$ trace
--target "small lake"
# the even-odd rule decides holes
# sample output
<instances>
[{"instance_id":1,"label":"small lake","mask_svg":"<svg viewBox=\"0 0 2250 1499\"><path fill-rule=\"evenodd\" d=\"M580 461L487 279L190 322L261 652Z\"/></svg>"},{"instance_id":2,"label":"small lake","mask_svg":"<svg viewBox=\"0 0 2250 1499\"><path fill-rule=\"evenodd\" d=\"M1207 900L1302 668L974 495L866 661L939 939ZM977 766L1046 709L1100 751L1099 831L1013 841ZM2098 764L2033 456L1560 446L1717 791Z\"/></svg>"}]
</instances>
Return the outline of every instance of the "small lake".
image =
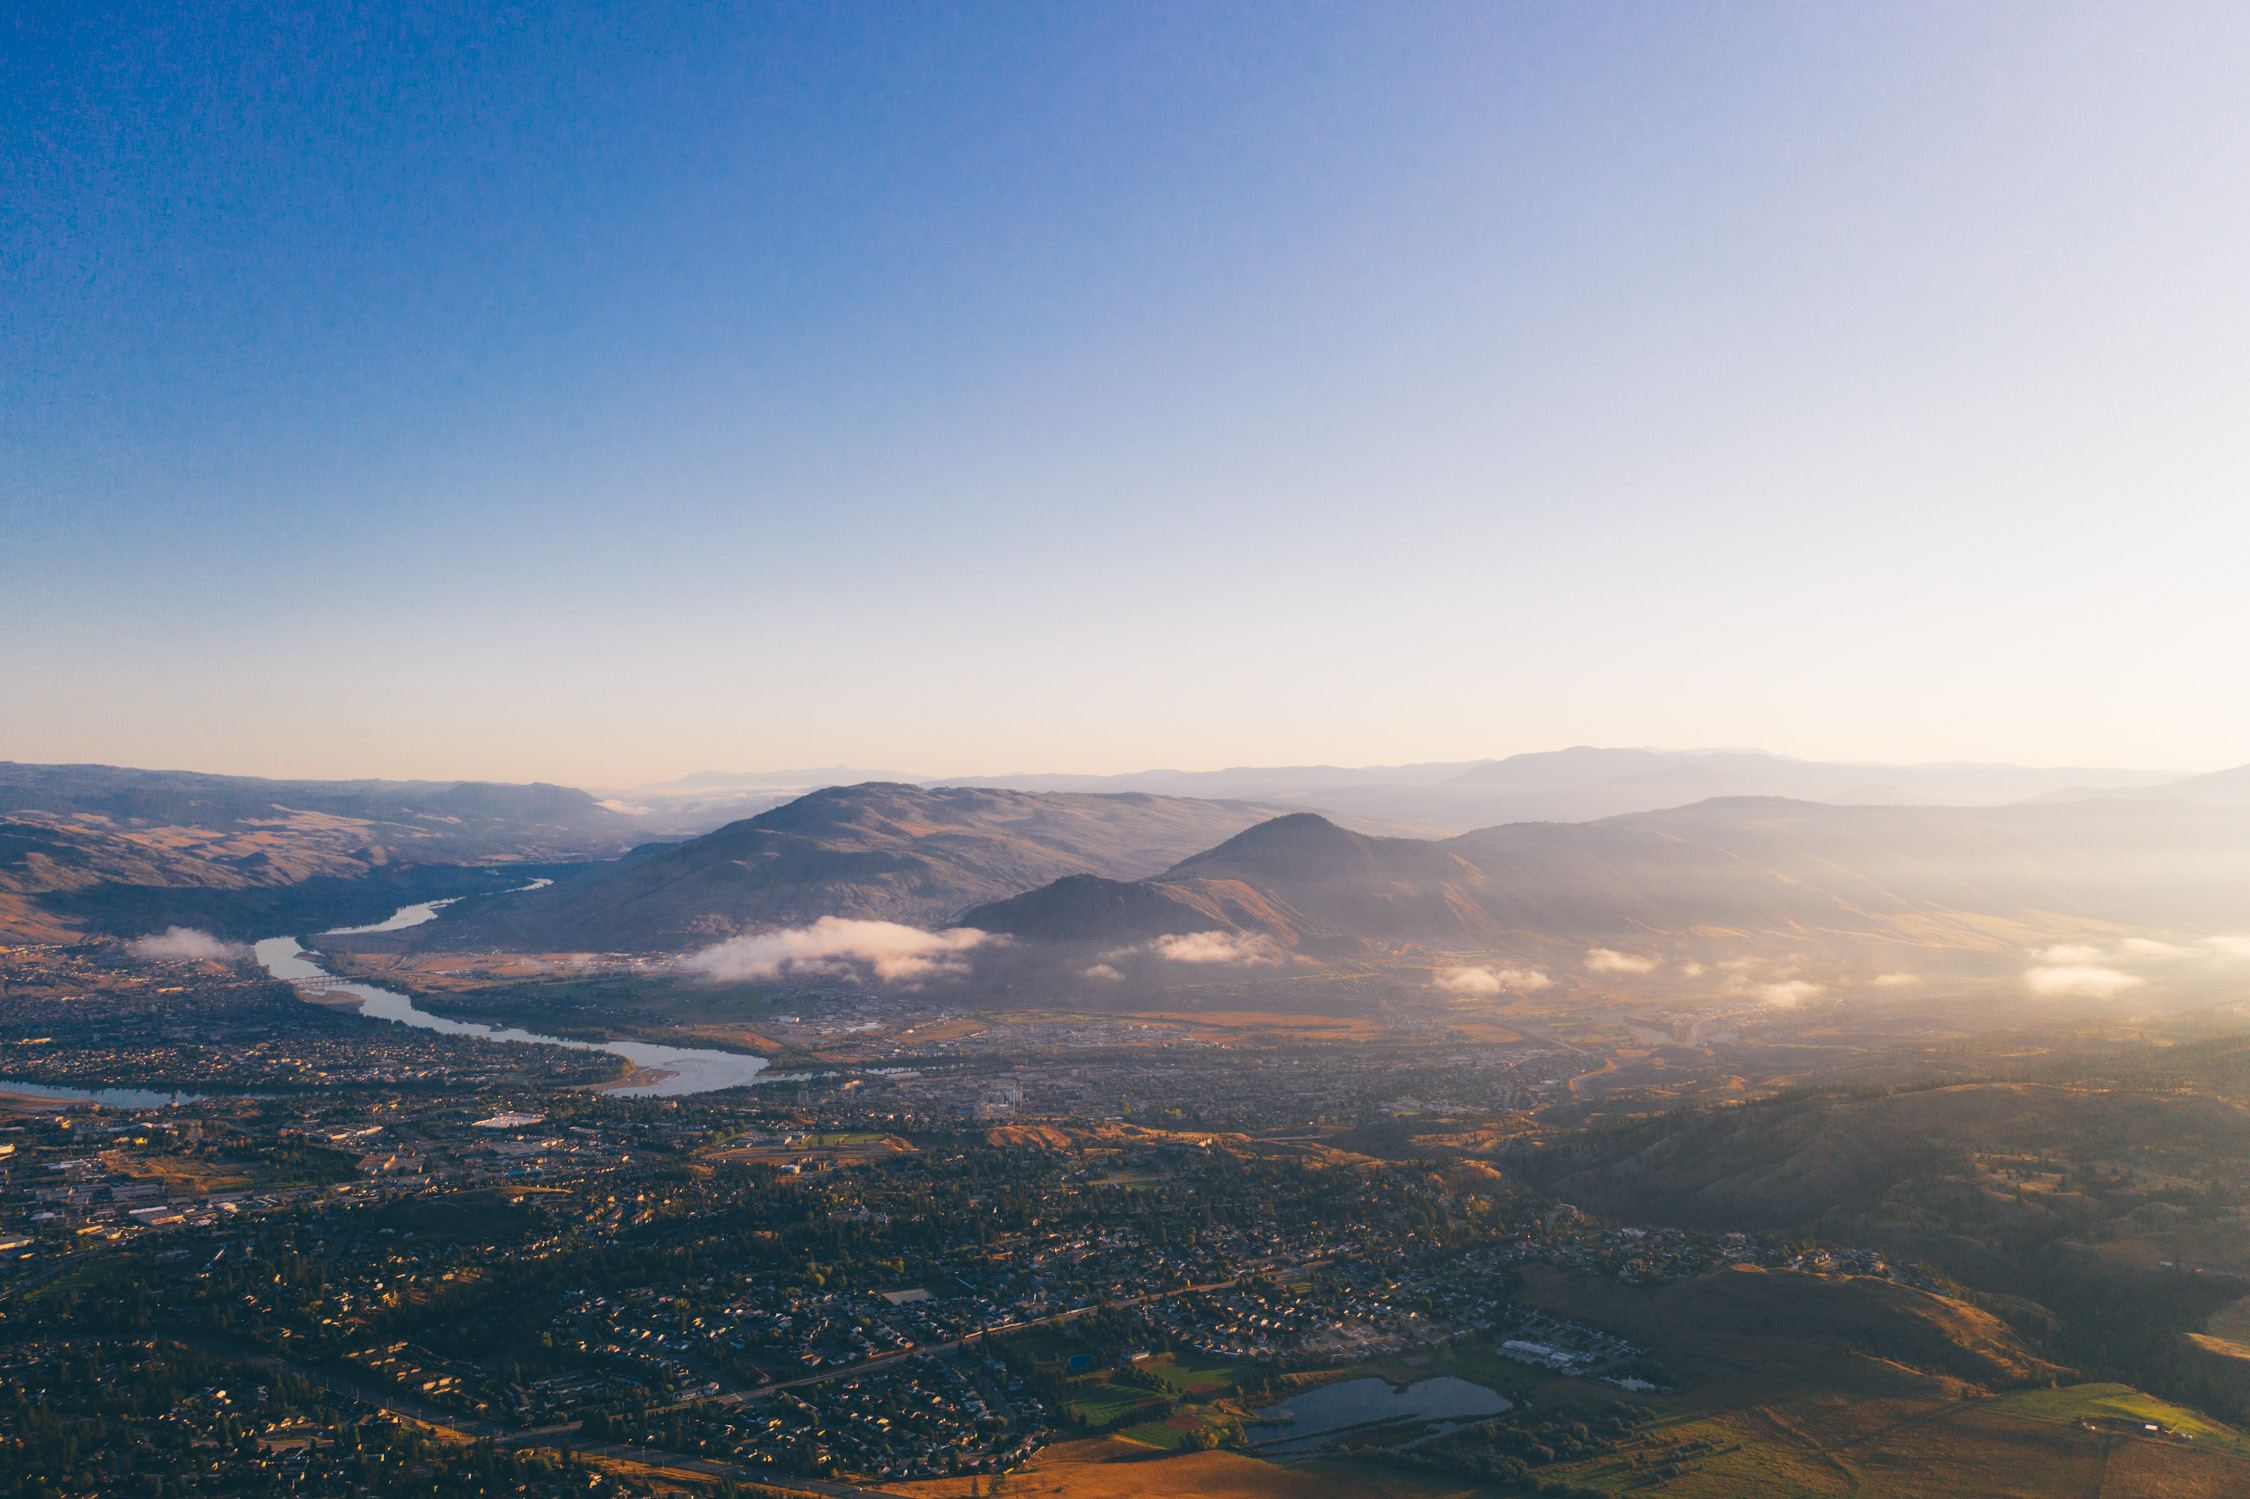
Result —
<instances>
[{"instance_id":1,"label":"small lake","mask_svg":"<svg viewBox=\"0 0 2250 1499\"><path fill-rule=\"evenodd\" d=\"M1439 1376L1399 1390L1380 1378L1362 1378L1327 1385L1305 1392L1276 1407L1259 1411L1260 1416L1294 1418L1289 1428L1252 1428L1250 1434L1262 1455L1282 1458L1309 1455L1329 1438L1347 1429L1398 1420L1455 1421L1493 1416L1509 1411L1514 1403L1494 1391L1452 1376Z\"/></svg>"},{"instance_id":2,"label":"small lake","mask_svg":"<svg viewBox=\"0 0 2250 1499\"><path fill-rule=\"evenodd\" d=\"M591 1042L548 1036L526 1030L459 1021L420 1010L410 996L362 982L325 984L324 990L357 996L363 1015L443 1033L479 1036L499 1041L554 1045L579 1050L600 1050L623 1056L641 1068L666 1071L672 1075L640 1086L605 1090L623 1096L682 1096L754 1083L768 1064L764 1058L747 1054L628 1041ZM271 937L255 944L256 959L276 978L293 981L331 978L294 937ZM435 919L438 909L452 902L443 900L403 907L383 923L322 933L338 935L401 930ZM530 891L552 882L542 878L520 889Z\"/></svg>"}]
</instances>

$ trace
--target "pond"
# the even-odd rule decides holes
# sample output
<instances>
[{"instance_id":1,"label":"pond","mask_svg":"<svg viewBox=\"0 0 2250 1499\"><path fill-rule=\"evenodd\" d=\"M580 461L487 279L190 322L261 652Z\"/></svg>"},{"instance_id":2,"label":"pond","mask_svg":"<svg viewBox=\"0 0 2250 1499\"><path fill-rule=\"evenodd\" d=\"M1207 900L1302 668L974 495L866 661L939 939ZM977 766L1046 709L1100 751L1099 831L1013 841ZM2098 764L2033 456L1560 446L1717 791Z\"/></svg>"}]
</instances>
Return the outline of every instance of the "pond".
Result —
<instances>
[{"instance_id":1,"label":"pond","mask_svg":"<svg viewBox=\"0 0 2250 1499\"><path fill-rule=\"evenodd\" d=\"M1279 1457L1307 1456L1329 1438L1347 1429L1400 1420L1442 1421L1483 1418L1510 1411L1513 1403L1494 1391L1453 1376L1439 1376L1398 1390L1381 1378L1361 1378L1328 1385L1304 1392L1276 1407L1258 1411L1260 1416L1289 1418L1292 1424L1285 1430L1269 1427L1251 1429L1262 1456Z\"/></svg>"}]
</instances>

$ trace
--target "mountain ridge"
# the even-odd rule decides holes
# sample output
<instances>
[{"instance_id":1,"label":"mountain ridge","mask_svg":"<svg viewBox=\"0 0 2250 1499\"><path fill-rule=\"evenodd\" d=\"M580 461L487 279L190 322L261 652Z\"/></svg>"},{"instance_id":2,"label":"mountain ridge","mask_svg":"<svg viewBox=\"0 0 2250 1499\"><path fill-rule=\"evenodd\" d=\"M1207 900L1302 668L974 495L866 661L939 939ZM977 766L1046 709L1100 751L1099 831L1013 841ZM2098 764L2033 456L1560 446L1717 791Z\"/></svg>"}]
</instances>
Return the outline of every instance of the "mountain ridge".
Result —
<instances>
[{"instance_id":1,"label":"mountain ridge","mask_svg":"<svg viewBox=\"0 0 2250 1499\"><path fill-rule=\"evenodd\" d=\"M903 783L875 782L820 790L603 874L590 875L498 908L467 911L418 931L417 941L437 946L496 940L560 950L674 950L764 928L808 923L824 916L924 925L945 924L964 907L1078 874L1152 874L1275 812L1252 804L1121 794L1033 794L989 788L926 788Z\"/></svg>"},{"instance_id":2,"label":"mountain ridge","mask_svg":"<svg viewBox=\"0 0 2250 1499\"><path fill-rule=\"evenodd\" d=\"M1726 798L1595 822L1507 824L1432 843L1365 838L1304 814L1255 828L1123 891L1084 880L967 910L964 924L1052 943L1125 944L1191 929L1193 921L1312 952L1410 942L1453 948L1663 939L1692 944L1770 938L1809 946L1870 943L2000 954L2088 933L2152 929L2220 931L2250 903L2250 811L2224 819L2180 814L2173 803L2097 803L1998 809L1844 808L1780 798ZM2146 870L2151 863L2177 867L2169 877Z\"/></svg>"},{"instance_id":3,"label":"mountain ridge","mask_svg":"<svg viewBox=\"0 0 2250 1499\"><path fill-rule=\"evenodd\" d=\"M0 761L0 940L65 943L88 931L130 934L175 920L234 930L236 922L293 922L326 913L348 920L389 895L412 901L486 886L461 871L496 864L567 862L615 856L642 839L643 829L578 790L544 783L296 781L95 765L39 765Z\"/></svg>"}]
</instances>

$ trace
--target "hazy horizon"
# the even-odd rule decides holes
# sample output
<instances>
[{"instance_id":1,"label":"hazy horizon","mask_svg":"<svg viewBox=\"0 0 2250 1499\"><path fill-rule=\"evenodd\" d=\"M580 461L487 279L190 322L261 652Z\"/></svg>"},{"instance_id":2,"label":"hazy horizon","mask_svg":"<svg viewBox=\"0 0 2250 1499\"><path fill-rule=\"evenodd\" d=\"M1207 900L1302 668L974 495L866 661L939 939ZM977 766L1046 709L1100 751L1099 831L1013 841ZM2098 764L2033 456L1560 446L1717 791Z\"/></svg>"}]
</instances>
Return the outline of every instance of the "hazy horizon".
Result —
<instances>
[{"instance_id":1,"label":"hazy horizon","mask_svg":"<svg viewBox=\"0 0 2250 1499\"><path fill-rule=\"evenodd\" d=\"M1848 756L1825 760L1780 754L1753 746L1553 745L1501 754L1357 765L1302 758L1269 764L1200 765L1184 763L1133 766L1117 770L1045 766L992 770L891 768L848 763L760 768L705 766L621 782L572 782L532 774L479 776L391 774L380 770L339 775L285 771L257 771L210 764L139 764L116 760L42 761L0 755L19 764L85 764L146 771L281 780L492 781L517 785L542 781L602 791L643 791L686 786L703 777L723 778L715 784L761 780L780 786L806 784L795 778L840 775L923 784L1044 779L1126 779L1145 776L1201 776L1299 771L1363 775L1385 771L1448 770L1499 763L1515 756L1553 754L1578 749L1644 752L1661 755L1741 755L1792 763L1862 768L1872 771L1952 768L2067 772L2144 777L2157 784L2238 768L2228 764L2190 768L2143 766L2073 766L2020 760L1882 761Z\"/></svg>"}]
</instances>

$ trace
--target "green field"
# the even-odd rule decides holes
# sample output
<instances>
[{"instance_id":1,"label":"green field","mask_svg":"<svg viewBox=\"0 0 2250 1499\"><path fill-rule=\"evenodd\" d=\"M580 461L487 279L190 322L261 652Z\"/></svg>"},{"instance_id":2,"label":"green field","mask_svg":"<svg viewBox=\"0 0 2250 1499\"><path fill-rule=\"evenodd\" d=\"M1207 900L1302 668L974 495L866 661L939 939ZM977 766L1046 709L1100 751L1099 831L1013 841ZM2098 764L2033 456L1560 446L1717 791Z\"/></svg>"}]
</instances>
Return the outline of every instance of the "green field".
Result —
<instances>
[{"instance_id":1,"label":"green field","mask_svg":"<svg viewBox=\"0 0 2250 1499\"><path fill-rule=\"evenodd\" d=\"M2250 1454L2242 1433L2122 1384L2083 1384L2052 1389L2011 1392L1998 1398L1990 1408L2004 1414L2036 1420L2074 1422L2081 1418L2158 1424L2166 1430L2189 1433L2206 1450Z\"/></svg>"},{"instance_id":2,"label":"green field","mask_svg":"<svg viewBox=\"0 0 2250 1499\"><path fill-rule=\"evenodd\" d=\"M1117 1434L1129 1440L1176 1452L1184 1447L1188 1433L1184 1430L1171 1427L1162 1419L1123 1429Z\"/></svg>"},{"instance_id":3,"label":"green field","mask_svg":"<svg viewBox=\"0 0 2250 1499\"><path fill-rule=\"evenodd\" d=\"M1138 1367L1153 1374L1176 1392L1183 1394L1198 1386L1218 1385L1224 1387L1232 1384L1236 1376L1236 1369L1232 1364L1206 1359L1199 1355L1187 1360L1176 1355L1143 1362Z\"/></svg>"},{"instance_id":4,"label":"green field","mask_svg":"<svg viewBox=\"0 0 2250 1499\"><path fill-rule=\"evenodd\" d=\"M804 1142L807 1147L827 1148L874 1145L882 1143L887 1137L879 1133L857 1132L829 1132L808 1135Z\"/></svg>"},{"instance_id":5,"label":"green field","mask_svg":"<svg viewBox=\"0 0 2250 1499\"><path fill-rule=\"evenodd\" d=\"M1068 1394L1068 1403L1075 1414L1082 1420L1096 1424L1105 1423L1142 1405L1155 1402L1163 1398L1144 1389L1110 1384L1106 1381L1072 1386Z\"/></svg>"},{"instance_id":6,"label":"green field","mask_svg":"<svg viewBox=\"0 0 2250 1499\"><path fill-rule=\"evenodd\" d=\"M1986 1398L1840 1400L1811 1388L1801 1398L1707 1403L1694 1397L1647 1400L1665 1413L1641 1435L1602 1457L1539 1468L1537 1477L1601 1492L1701 1499L1834 1495L1839 1499L1944 1499L1967 1494L2035 1499L2068 1494L2212 1495L2250 1492L2250 1466L2241 1434L2124 1385L2100 1384L2022 1391ZM2102 1423L2152 1423L2196 1438L2140 1437L2111 1424L2090 1432L2077 1424L2082 1417ZM1571 1381L1558 1381L1541 1395L1548 1406L1573 1393Z\"/></svg>"}]
</instances>

